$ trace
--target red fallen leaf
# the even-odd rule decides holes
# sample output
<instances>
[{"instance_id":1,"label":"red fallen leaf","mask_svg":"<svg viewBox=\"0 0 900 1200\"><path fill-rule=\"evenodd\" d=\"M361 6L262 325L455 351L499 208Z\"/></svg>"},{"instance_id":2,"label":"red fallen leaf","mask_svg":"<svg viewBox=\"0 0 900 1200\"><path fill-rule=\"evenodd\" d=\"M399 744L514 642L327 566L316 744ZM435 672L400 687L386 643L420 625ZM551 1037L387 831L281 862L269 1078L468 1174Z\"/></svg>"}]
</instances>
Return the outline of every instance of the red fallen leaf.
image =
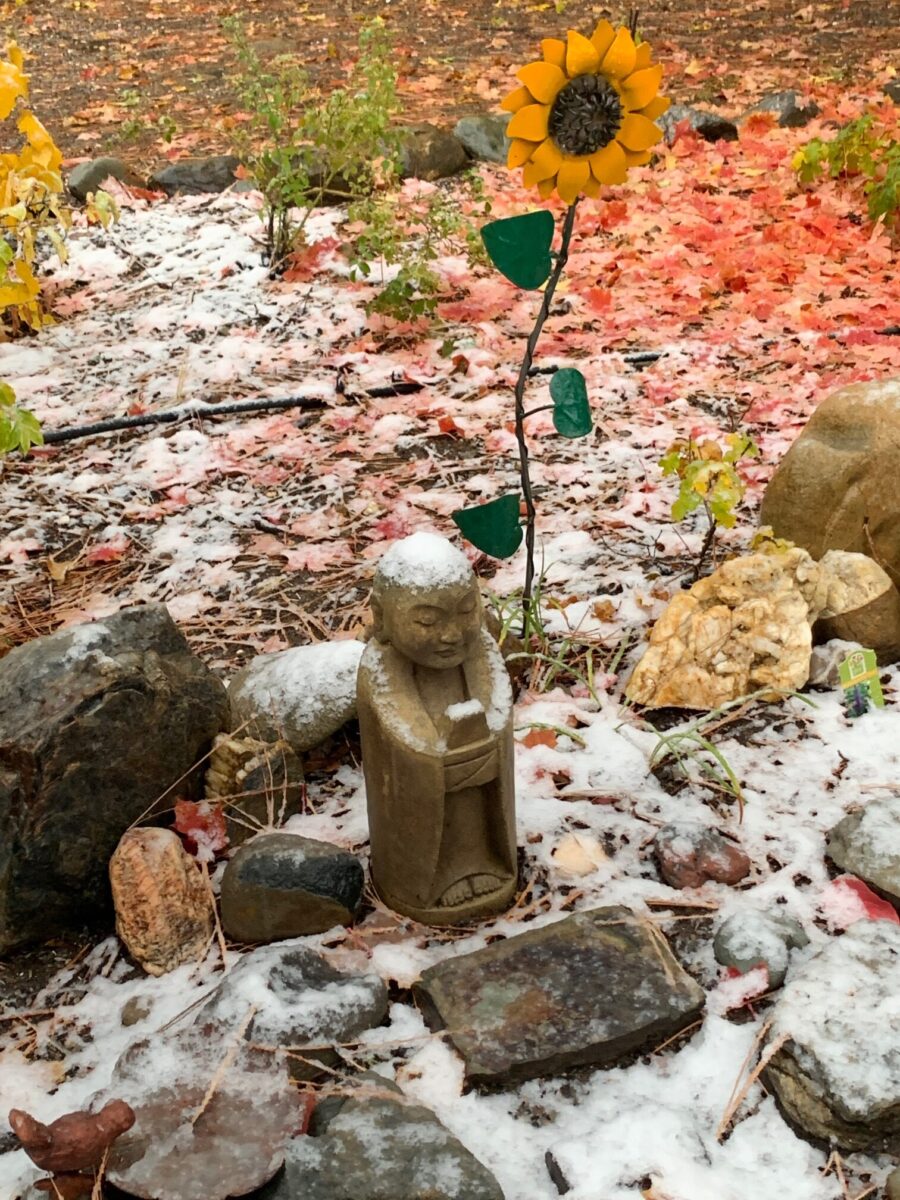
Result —
<instances>
[{"instance_id":1,"label":"red fallen leaf","mask_svg":"<svg viewBox=\"0 0 900 1200\"><path fill-rule=\"evenodd\" d=\"M860 919L886 920L900 925L900 916L894 906L880 897L861 880L851 875L841 875L830 882L818 904L829 923L837 928L845 929Z\"/></svg>"},{"instance_id":2,"label":"red fallen leaf","mask_svg":"<svg viewBox=\"0 0 900 1200\"><path fill-rule=\"evenodd\" d=\"M387 540L392 540L406 537L413 531L404 515L390 514L373 523L372 529L377 532L379 536Z\"/></svg>"},{"instance_id":3,"label":"red fallen leaf","mask_svg":"<svg viewBox=\"0 0 900 1200\"><path fill-rule=\"evenodd\" d=\"M451 416L444 416L438 419L438 425L441 433L452 436L464 436L464 431Z\"/></svg>"},{"instance_id":4,"label":"red fallen leaf","mask_svg":"<svg viewBox=\"0 0 900 1200\"><path fill-rule=\"evenodd\" d=\"M117 561L121 560L128 552L131 546L130 540L125 535L119 535L106 542L97 544L87 549L84 556L86 562L92 564Z\"/></svg>"},{"instance_id":5,"label":"red fallen leaf","mask_svg":"<svg viewBox=\"0 0 900 1200\"><path fill-rule=\"evenodd\" d=\"M288 282L303 282L311 280L321 268L323 259L341 244L338 238L331 237L325 237L316 242L292 252L288 257L288 267L284 272L282 278Z\"/></svg>"},{"instance_id":6,"label":"red fallen leaf","mask_svg":"<svg viewBox=\"0 0 900 1200\"><path fill-rule=\"evenodd\" d=\"M522 740L520 744L528 748L533 748L537 746L547 746L551 748L555 748L558 740L556 731L547 729L531 729Z\"/></svg>"},{"instance_id":7,"label":"red fallen leaf","mask_svg":"<svg viewBox=\"0 0 900 1200\"><path fill-rule=\"evenodd\" d=\"M761 112L749 116L743 123L743 129L746 133L758 135L764 134L775 126L777 118L775 112Z\"/></svg>"},{"instance_id":8,"label":"red fallen leaf","mask_svg":"<svg viewBox=\"0 0 900 1200\"><path fill-rule=\"evenodd\" d=\"M223 807L208 801L195 802L187 800L178 800L175 805L175 817L174 828L183 837L187 850L201 862L211 863L229 844Z\"/></svg>"},{"instance_id":9,"label":"red fallen leaf","mask_svg":"<svg viewBox=\"0 0 900 1200\"><path fill-rule=\"evenodd\" d=\"M606 312L612 307L612 290L600 287L593 287L588 290L587 294L587 298L589 305L594 312Z\"/></svg>"},{"instance_id":10,"label":"red fallen leaf","mask_svg":"<svg viewBox=\"0 0 900 1200\"><path fill-rule=\"evenodd\" d=\"M298 1098L301 1106L300 1122L296 1130L296 1135L300 1136L308 1133L311 1121L316 1105L316 1096L314 1092L311 1091L300 1094Z\"/></svg>"},{"instance_id":11,"label":"red fallen leaf","mask_svg":"<svg viewBox=\"0 0 900 1200\"><path fill-rule=\"evenodd\" d=\"M127 415L131 416L142 415L147 411L146 406L140 401L134 401L127 407Z\"/></svg>"}]
</instances>

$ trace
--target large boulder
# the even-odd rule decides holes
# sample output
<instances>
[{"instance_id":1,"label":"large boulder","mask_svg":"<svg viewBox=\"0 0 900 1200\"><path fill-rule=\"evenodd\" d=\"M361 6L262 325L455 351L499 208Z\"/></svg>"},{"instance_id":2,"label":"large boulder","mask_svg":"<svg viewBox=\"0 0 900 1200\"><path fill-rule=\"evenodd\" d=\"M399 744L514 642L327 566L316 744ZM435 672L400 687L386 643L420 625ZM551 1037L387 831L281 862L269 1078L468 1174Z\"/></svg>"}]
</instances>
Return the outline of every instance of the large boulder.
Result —
<instances>
[{"instance_id":1,"label":"large boulder","mask_svg":"<svg viewBox=\"0 0 900 1200\"><path fill-rule=\"evenodd\" d=\"M197 794L200 780L196 765L228 718L225 688L190 649L163 605L126 609L102 621L69 628L14 649L0 663L0 953L48 937L74 922L95 918L111 907L107 864L125 830L157 805L171 807L175 783L181 796Z\"/></svg>"},{"instance_id":2,"label":"large boulder","mask_svg":"<svg viewBox=\"0 0 900 1200\"><path fill-rule=\"evenodd\" d=\"M712 709L758 690L770 691L774 696L803 687L809 678L813 626L818 620L865 608L893 587L890 580L876 562L864 555L831 550L817 564L804 549L794 548L782 553L759 553L731 560L672 600L652 630L649 644L626 687L628 699L650 708L673 707L702 710Z\"/></svg>"},{"instance_id":3,"label":"large boulder","mask_svg":"<svg viewBox=\"0 0 900 1200\"><path fill-rule=\"evenodd\" d=\"M884 567L896 586L900 585L900 494L890 485L900 453L900 379L859 383L840 389L822 401L779 465L768 486L762 503L761 522L771 526L778 536L795 542L817 559L833 548L868 554Z\"/></svg>"},{"instance_id":4,"label":"large boulder","mask_svg":"<svg viewBox=\"0 0 900 1200\"><path fill-rule=\"evenodd\" d=\"M506 136L506 129L510 119L510 114L485 114L463 117L457 123L453 131L455 136L472 159L506 165L511 140Z\"/></svg>"},{"instance_id":5,"label":"large boulder","mask_svg":"<svg viewBox=\"0 0 900 1200\"><path fill-rule=\"evenodd\" d=\"M860 920L816 955L788 983L774 1009L768 1043L774 1052L762 1077L791 1124L808 1138L850 1150L900 1155L900 1059L896 1039L897 998L900 993L900 926L886 920Z\"/></svg>"},{"instance_id":6,"label":"large boulder","mask_svg":"<svg viewBox=\"0 0 900 1200\"><path fill-rule=\"evenodd\" d=\"M403 176L428 181L434 181L455 175L466 169L469 164L469 157L463 145L450 130L427 123L419 123L404 127L400 131L402 170Z\"/></svg>"},{"instance_id":7,"label":"large boulder","mask_svg":"<svg viewBox=\"0 0 900 1200\"><path fill-rule=\"evenodd\" d=\"M150 186L161 190L171 196L179 194L203 194L224 192L238 181L236 173L241 164L239 159L232 155L216 155L205 158L183 160L167 164L154 172L150 179Z\"/></svg>"},{"instance_id":8,"label":"large boulder","mask_svg":"<svg viewBox=\"0 0 900 1200\"><path fill-rule=\"evenodd\" d=\"M115 157L101 157L77 164L68 175L66 181L69 192L78 200L85 201L89 195L100 189L105 181L110 178L131 185L140 185L141 181L124 161Z\"/></svg>"}]
</instances>

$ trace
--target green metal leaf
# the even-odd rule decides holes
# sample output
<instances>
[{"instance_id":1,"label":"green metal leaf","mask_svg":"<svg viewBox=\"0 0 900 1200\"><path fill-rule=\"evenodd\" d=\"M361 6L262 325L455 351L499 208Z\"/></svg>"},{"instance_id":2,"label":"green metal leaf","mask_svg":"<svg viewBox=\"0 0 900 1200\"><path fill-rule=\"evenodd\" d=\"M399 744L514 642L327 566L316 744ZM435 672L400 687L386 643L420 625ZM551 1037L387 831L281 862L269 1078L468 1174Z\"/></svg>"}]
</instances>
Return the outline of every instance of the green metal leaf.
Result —
<instances>
[{"instance_id":1,"label":"green metal leaf","mask_svg":"<svg viewBox=\"0 0 900 1200\"><path fill-rule=\"evenodd\" d=\"M467 540L484 553L496 558L509 558L516 552L523 538L523 531L519 521L520 498L518 493L511 493L484 504L455 511L452 515L453 520Z\"/></svg>"},{"instance_id":2,"label":"green metal leaf","mask_svg":"<svg viewBox=\"0 0 900 1200\"><path fill-rule=\"evenodd\" d=\"M555 373L550 382L550 393L554 402L553 423L558 433L564 437L577 438L588 434L593 430L593 425L585 380L581 372L573 368L562 368Z\"/></svg>"},{"instance_id":3,"label":"green metal leaf","mask_svg":"<svg viewBox=\"0 0 900 1200\"><path fill-rule=\"evenodd\" d=\"M488 254L494 264L504 276L517 286L526 289L538 289L545 283L551 273L552 265L550 250L554 232L554 218L548 210L536 210L523 215L492 221L482 227L481 236Z\"/></svg>"}]
</instances>

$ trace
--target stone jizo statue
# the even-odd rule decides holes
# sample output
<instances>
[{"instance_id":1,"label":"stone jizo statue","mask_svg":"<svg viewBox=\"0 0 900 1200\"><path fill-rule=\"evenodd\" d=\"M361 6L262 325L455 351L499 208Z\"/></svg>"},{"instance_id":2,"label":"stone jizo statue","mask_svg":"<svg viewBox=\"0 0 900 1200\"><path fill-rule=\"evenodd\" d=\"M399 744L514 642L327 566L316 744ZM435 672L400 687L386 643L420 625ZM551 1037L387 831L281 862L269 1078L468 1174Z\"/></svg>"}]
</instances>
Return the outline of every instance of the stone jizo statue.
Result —
<instances>
[{"instance_id":1,"label":"stone jizo statue","mask_svg":"<svg viewBox=\"0 0 900 1200\"><path fill-rule=\"evenodd\" d=\"M481 599L476 580L466 557L441 536L419 532L393 545L380 562L373 586L374 635L363 654L358 675L358 707L370 829L372 878L378 894L392 909L428 924L449 925L502 911L515 895L517 879L513 773L512 695L508 675L497 645L484 626Z\"/></svg>"}]
</instances>

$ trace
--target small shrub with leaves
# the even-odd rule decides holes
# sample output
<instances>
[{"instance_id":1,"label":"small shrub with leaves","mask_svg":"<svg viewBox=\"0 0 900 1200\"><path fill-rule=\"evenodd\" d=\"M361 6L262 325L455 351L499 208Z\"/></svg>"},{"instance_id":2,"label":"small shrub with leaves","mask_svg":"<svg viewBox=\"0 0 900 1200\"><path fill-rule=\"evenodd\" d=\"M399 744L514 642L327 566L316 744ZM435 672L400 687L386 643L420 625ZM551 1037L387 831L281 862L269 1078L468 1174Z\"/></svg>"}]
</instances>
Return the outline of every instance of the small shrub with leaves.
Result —
<instances>
[{"instance_id":1,"label":"small shrub with leaves","mask_svg":"<svg viewBox=\"0 0 900 1200\"><path fill-rule=\"evenodd\" d=\"M28 453L32 446L43 444L43 438L38 420L31 412L17 405L15 392L9 384L0 380L0 455L17 450L24 454Z\"/></svg>"},{"instance_id":2,"label":"small shrub with leaves","mask_svg":"<svg viewBox=\"0 0 900 1200\"><path fill-rule=\"evenodd\" d=\"M839 130L831 140L814 138L797 152L791 162L801 182L809 185L824 176L831 178L862 178L864 191L868 199L868 216L874 221L881 219L894 224L900 219L900 142L879 124L874 113L867 113Z\"/></svg>"}]
</instances>

